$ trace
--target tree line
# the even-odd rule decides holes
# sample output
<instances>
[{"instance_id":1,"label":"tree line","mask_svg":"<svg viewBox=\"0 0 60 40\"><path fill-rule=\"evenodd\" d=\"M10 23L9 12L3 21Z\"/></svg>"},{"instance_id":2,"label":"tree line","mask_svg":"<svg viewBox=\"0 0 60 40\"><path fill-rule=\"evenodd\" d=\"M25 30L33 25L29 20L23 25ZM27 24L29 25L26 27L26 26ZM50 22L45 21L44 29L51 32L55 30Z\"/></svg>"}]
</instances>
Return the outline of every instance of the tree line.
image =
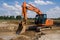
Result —
<instances>
[{"instance_id":1,"label":"tree line","mask_svg":"<svg viewBox=\"0 0 60 40\"><path fill-rule=\"evenodd\" d=\"M21 20L22 19L21 15L17 15L16 17L14 16L0 16L0 20ZM55 20L60 20L60 16L59 18L52 18ZM33 20L36 18L28 18L29 21L30 19Z\"/></svg>"},{"instance_id":2,"label":"tree line","mask_svg":"<svg viewBox=\"0 0 60 40\"><path fill-rule=\"evenodd\" d=\"M0 20L4 19L5 20L21 20L22 18L19 14L18 16L14 17L16 16L0 16Z\"/></svg>"},{"instance_id":3,"label":"tree line","mask_svg":"<svg viewBox=\"0 0 60 40\"><path fill-rule=\"evenodd\" d=\"M59 18L52 18L55 20L60 20L60 16Z\"/></svg>"}]
</instances>

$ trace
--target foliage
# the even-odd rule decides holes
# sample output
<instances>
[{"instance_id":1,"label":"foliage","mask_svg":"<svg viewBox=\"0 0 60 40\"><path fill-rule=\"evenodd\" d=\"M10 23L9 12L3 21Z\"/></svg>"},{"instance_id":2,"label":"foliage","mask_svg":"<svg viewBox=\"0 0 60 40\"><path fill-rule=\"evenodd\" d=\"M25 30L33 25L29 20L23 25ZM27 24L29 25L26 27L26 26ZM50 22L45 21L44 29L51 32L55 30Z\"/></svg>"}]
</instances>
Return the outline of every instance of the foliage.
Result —
<instances>
[{"instance_id":1,"label":"foliage","mask_svg":"<svg viewBox=\"0 0 60 40\"><path fill-rule=\"evenodd\" d=\"M0 16L0 20L19 20L23 17L19 16L16 16L16 18L13 16Z\"/></svg>"},{"instance_id":2,"label":"foliage","mask_svg":"<svg viewBox=\"0 0 60 40\"><path fill-rule=\"evenodd\" d=\"M17 16L16 17L17 20L21 20L23 18L19 15Z\"/></svg>"},{"instance_id":3,"label":"foliage","mask_svg":"<svg viewBox=\"0 0 60 40\"><path fill-rule=\"evenodd\" d=\"M15 16L17 17L13 16L0 16L0 20L21 20L23 18L19 15ZM29 18L26 20L34 20L36 18Z\"/></svg>"}]
</instances>

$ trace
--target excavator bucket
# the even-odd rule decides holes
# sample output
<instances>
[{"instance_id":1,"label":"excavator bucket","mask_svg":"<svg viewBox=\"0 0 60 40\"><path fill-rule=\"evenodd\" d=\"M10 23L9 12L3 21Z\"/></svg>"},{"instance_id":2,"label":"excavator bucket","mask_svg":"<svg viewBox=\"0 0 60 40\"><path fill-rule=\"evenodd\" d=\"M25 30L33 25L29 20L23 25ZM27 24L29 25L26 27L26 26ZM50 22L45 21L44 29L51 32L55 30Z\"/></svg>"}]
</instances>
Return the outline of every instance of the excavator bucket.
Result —
<instances>
[{"instance_id":1,"label":"excavator bucket","mask_svg":"<svg viewBox=\"0 0 60 40\"><path fill-rule=\"evenodd\" d=\"M20 34L21 30L22 32L23 27L21 23L19 23L18 30L17 28L16 34Z\"/></svg>"},{"instance_id":2,"label":"excavator bucket","mask_svg":"<svg viewBox=\"0 0 60 40\"><path fill-rule=\"evenodd\" d=\"M25 27L24 22L20 22L22 23L19 23L18 30L17 28L16 34L21 34L25 32L26 28L26 25Z\"/></svg>"}]
</instances>

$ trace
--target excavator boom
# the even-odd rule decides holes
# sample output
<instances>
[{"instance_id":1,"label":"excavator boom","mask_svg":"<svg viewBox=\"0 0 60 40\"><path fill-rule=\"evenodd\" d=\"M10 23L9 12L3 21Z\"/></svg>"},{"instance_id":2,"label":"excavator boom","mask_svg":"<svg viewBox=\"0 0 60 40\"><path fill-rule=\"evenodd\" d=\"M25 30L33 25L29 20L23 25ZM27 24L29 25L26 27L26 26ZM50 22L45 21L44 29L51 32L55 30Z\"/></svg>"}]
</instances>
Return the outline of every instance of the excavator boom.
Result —
<instances>
[{"instance_id":1,"label":"excavator boom","mask_svg":"<svg viewBox=\"0 0 60 40\"><path fill-rule=\"evenodd\" d=\"M39 10L39 9L35 7L30 4L26 4L26 2L23 2L22 9L22 14L24 18L25 23L26 23L27 17L27 10L30 10L35 12L39 15L43 13Z\"/></svg>"},{"instance_id":2,"label":"excavator boom","mask_svg":"<svg viewBox=\"0 0 60 40\"><path fill-rule=\"evenodd\" d=\"M23 21L25 21L26 24L27 16L26 10L27 12L26 6L26 2L23 2L22 9L22 14L24 18Z\"/></svg>"}]
</instances>

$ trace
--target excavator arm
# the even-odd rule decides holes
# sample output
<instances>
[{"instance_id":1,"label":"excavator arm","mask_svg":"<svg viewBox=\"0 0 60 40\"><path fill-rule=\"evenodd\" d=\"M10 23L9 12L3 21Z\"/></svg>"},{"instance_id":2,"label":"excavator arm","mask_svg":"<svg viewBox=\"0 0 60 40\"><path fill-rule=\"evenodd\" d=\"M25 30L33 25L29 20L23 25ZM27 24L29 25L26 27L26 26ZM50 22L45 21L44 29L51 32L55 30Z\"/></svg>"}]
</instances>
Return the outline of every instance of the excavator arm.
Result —
<instances>
[{"instance_id":1,"label":"excavator arm","mask_svg":"<svg viewBox=\"0 0 60 40\"><path fill-rule=\"evenodd\" d=\"M26 2L23 2L22 9L22 14L24 18L25 23L26 23L27 17L27 10L30 10L35 12L39 15L43 13L39 10L39 9L35 7L30 4L26 4Z\"/></svg>"}]
</instances>

